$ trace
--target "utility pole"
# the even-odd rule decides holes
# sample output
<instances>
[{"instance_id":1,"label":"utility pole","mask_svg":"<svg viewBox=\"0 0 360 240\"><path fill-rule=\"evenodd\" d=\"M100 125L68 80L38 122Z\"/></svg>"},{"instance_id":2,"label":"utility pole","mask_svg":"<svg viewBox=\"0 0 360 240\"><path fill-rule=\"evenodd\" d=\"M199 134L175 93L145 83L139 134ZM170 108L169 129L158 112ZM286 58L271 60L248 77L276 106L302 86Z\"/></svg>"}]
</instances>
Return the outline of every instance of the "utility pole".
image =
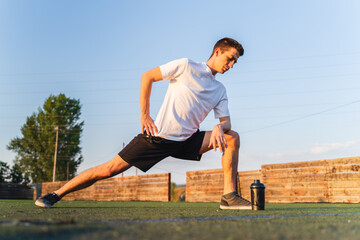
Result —
<instances>
[{"instance_id":1,"label":"utility pole","mask_svg":"<svg viewBox=\"0 0 360 240\"><path fill-rule=\"evenodd\" d=\"M54 160L53 175L53 182L55 182L56 170L56 164L57 154L58 138L58 133L59 127L57 126L55 126L54 129L56 132L56 138L55 147Z\"/></svg>"},{"instance_id":2,"label":"utility pole","mask_svg":"<svg viewBox=\"0 0 360 240\"><path fill-rule=\"evenodd\" d=\"M124 175L123 171L121 174L122 178ZM125 146L125 145L124 141L123 144L123 150Z\"/></svg>"},{"instance_id":3,"label":"utility pole","mask_svg":"<svg viewBox=\"0 0 360 240\"><path fill-rule=\"evenodd\" d=\"M69 160L67 163L67 181L69 181Z\"/></svg>"}]
</instances>

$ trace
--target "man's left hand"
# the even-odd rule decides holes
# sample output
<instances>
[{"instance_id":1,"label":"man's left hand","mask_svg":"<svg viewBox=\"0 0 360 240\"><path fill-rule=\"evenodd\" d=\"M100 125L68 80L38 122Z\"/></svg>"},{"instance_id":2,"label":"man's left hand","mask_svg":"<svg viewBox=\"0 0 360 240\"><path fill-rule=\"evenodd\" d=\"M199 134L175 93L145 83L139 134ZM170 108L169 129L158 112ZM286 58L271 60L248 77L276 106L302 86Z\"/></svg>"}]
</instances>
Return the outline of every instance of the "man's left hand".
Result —
<instances>
[{"instance_id":1,"label":"man's left hand","mask_svg":"<svg viewBox=\"0 0 360 240\"><path fill-rule=\"evenodd\" d=\"M209 146L208 146L209 148L213 147L214 151L216 151L216 148L219 147L221 153L224 153L225 149L226 147L227 149L227 144L223 129L220 123L219 125L214 126L213 130L211 134Z\"/></svg>"}]
</instances>

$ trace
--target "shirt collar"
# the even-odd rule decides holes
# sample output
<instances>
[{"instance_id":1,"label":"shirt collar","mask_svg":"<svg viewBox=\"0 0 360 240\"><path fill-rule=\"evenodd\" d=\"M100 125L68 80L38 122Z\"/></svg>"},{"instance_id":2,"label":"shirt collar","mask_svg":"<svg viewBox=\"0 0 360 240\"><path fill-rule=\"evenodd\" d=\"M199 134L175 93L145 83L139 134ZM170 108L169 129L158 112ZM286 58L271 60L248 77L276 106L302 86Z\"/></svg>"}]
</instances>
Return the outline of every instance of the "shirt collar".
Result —
<instances>
[{"instance_id":1,"label":"shirt collar","mask_svg":"<svg viewBox=\"0 0 360 240\"><path fill-rule=\"evenodd\" d=\"M204 65L206 72L208 72L211 76L212 79L215 79L215 77L212 73L211 68L210 70L209 66L207 66L206 62L201 63Z\"/></svg>"}]
</instances>

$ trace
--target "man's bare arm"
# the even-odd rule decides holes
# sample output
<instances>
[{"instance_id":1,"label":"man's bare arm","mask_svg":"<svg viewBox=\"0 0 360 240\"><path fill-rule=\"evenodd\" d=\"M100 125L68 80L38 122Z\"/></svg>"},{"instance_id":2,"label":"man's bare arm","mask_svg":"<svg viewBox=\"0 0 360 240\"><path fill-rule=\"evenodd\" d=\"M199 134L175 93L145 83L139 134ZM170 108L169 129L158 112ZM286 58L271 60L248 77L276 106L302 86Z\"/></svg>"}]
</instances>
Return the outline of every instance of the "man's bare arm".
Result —
<instances>
[{"instance_id":1,"label":"man's bare arm","mask_svg":"<svg viewBox=\"0 0 360 240\"><path fill-rule=\"evenodd\" d=\"M223 117L219 119L220 121L220 123L214 126L210 139L209 146L207 147L213 147L213 148L216 152L216 147L218 146L220 150L221 153L223 153L227 147L227 144L224 133L225 133L231 129L231 124L230 117Z\"/></svg>"},{"instance_id":2,"label":"man's bare arm","mask_svg":"<svg viewBox=\"0 0 360 240\"><path fill-rule=\"evenodd\" d=\"M141 116L140 115L141 120L141 124L142 132L143 134L145 129L147 133L153 135L158 132L153 120L150 116L150 98L153 81L154 82L161 80L162 80L162 75L159 67L150 70L144 73L141 78L140 100Z\"/></svg>"}]
</instances>

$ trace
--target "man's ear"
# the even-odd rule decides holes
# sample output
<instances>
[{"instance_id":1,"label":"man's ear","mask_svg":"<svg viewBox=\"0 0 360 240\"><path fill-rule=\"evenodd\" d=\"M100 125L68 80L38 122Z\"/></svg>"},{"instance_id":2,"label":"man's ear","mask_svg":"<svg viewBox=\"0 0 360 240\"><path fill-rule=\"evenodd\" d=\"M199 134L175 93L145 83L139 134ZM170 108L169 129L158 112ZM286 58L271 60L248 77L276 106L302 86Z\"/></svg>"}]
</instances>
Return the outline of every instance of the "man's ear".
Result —
<instances>
[{"instance_id":1,"label":"man's ear","mask_svg":"<svg viewBox=\"0 0 360 240\"><path fill-rule=\"evenodd\" d=\"M215 55L214 53L215 56L219 56L221 52L220 48L216 48L215 51Z\"/></svg>"}]
</instances>

